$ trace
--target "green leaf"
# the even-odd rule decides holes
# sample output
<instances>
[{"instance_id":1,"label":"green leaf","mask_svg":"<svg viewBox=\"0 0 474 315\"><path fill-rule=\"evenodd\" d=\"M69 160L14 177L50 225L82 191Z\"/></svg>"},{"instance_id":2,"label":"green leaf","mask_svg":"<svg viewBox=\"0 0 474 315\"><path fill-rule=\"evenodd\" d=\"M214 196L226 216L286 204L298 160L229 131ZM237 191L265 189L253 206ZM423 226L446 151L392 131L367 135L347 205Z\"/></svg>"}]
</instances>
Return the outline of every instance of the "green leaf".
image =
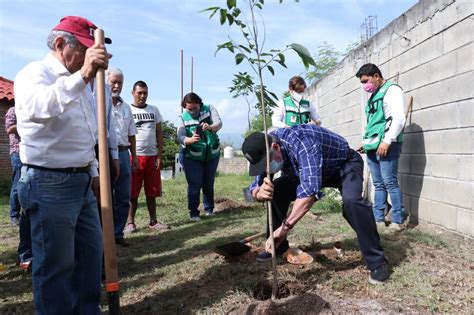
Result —
<instances>
[{"instance_id":1,"label":"green leaf","mask_svg":"<svg viewBox=\"0 0 474 315\"><path fill-rule=\"evenodd\" d=\"M274 76L275 74L274 70L272 66L268 65L267 67L271 74Z\"/></svg>"},{"instance_id":2,"label":"green leaf","mask_svg":"<svg viewBox=\"0 0 474 315\"><path fill-rule=\"evenodd\" d=\"M234 51L233 45L231 41L218 45L217 44L217 48L215 52L215 55L217 55L218 51L219 51L224 48L225 48L231 51L231 52L235 52Z\"/></svg>"},{"instance_id":3,"label":"green leaf","mask_svg":"<svg viewBox=\"0 0 474 315\"><path fill-rule=\"evenodd\" d=\"M229 23L229 25L233 25L232 24L234 21L234 17L232 15L228 14L227 15L227 19Z\"/></svg>"},{"instance_id":4,"label":"green leaf","mask_svg":"<svg viewBox=\"0 0 474 315\"><path fill-rule=\"evenodd\" d=\"M220 9L220 24L223 25L225 23L227 14L227 10L223 9Z\"/></svg>"},{"instance_id":5,"label":"green leaf","mask_svg":"<svg viewBox=\"0 0 474 315\"><path fill-rule=\"evenodd\" d=\"M238 45L240 48L248 53L251 53L251 50L247 47L242 45Z\"/></svg>"},{"instance_id":6,"label":"green leaf","mask_svg":"<svg viewBox=\"0 0 474 315\"><path fill-rule=\"evenodd\" d=\"M211 19L213 17L220 8L218 7L211 7L200 11L200 13L208 11L214 11L210 14L209 19Z\"/></svg>"},{"instance_id":7,"label":"green leaf","mask_svg":"<svg viewBox=\"0 0 474 315\"><path fill-rule=\"evenodd\" d=\"M264 8L262 7L264 6L260 3L257 3L254 5L260 9Z\"/></svg>"},{"instance_id":8,"label":"green leaf","mask_svg":"<svg viewBox=\"0 0 474 315\"><path fill-rule=\"evenodd\" d=\"M235 59L236 65L240 64L245 58L245 55L241 53L239 53L235 55Z\"/></svg>"},{"instance_id":9,"label":"green leaf","mask_svg":"<svg viewBox=\"0 0 474 315\"><path fill-rule=\"evenodd\" d=\"M281 53L279 53L278 56L281 64L284 64L285 62L285 55Z\"/></svg>"},{"instance_id":10,"label":"green leaf","mask_svg":"<svg viewBox=\"0 0 474 315\"><path fill-rule=\"evenodd\" d=\"M231 9L236 6L236 0L227 0L227 5L228 9Z\"/></svg>"},{"instance_id":11,"label":"green leaf","mask_svg":"<svg viewBox=\"0 0 474 315\"><path fill-rule=\"evenodd\" d=\"M310 65L316 66L314 59L311 56L308 50L303 46L300 44L294 43L292 44L287 46L295 51L301 59L302 62L306 69L308 69Z\"/></svg>"}]
</instances>

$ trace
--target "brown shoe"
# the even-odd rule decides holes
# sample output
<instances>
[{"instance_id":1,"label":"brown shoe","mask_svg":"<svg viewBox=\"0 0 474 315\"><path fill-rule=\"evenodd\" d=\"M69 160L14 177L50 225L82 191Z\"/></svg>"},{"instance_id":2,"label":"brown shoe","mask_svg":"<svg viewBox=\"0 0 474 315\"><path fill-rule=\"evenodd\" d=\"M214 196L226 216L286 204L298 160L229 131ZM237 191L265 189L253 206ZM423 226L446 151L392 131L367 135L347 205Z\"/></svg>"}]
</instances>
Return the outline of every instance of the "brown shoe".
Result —
<instances>
[{"instance_id":1,"label":"brown shoe","mask_svg":"<svg viewBox=\"0 0 474 315\"><path fill-rule=\"evenodd\" d=\"M124 247L128 247L131 245L123 238L117 238L119 239L115 239L115 244L116 244L120 245Z\"/></svg>"}]
</instances>

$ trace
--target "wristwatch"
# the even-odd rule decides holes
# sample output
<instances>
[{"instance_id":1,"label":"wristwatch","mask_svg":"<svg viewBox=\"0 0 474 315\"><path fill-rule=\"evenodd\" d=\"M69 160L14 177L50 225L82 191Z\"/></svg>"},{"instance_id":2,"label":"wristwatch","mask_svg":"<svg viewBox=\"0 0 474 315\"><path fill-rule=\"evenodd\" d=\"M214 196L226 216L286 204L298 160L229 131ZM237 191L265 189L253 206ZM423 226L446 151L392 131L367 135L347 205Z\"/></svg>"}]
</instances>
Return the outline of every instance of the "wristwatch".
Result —
<instances>
[{"instance_id":1,"label":"wristwatch","mask_svg":"<svg viewBox=\"0 0 474 315\"><path fill-rule=\"evenodd\" d=\"M295 226L288 223L286 217L282 222L282 226L286 229L290 230Z\"/></svg>"}]
</instances>

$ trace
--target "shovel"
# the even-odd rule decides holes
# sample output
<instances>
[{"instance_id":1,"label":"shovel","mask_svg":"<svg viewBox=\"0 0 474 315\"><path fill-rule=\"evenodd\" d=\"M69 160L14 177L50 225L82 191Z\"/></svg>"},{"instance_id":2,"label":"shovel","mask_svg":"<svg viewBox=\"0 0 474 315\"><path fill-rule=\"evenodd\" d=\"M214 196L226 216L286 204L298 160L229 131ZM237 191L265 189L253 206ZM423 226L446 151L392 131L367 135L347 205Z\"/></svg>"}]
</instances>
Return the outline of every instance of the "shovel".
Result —
<instances>
[{"instance_id":1,"label":"shovel","mask_svg":"<svg viewBox=\"0 0 474 315\"><path fill-rule=\"evenodd\" d=\"M266 235L266 232L260 232L260 233L250 236L241 240L237 242L232 242L217 246L214 248L214 252L215 252L226 257L234 257L239 256L245 253L250 251L251 247L245 244L249 242L258 238Z\"/></svg>"}]
</instances>

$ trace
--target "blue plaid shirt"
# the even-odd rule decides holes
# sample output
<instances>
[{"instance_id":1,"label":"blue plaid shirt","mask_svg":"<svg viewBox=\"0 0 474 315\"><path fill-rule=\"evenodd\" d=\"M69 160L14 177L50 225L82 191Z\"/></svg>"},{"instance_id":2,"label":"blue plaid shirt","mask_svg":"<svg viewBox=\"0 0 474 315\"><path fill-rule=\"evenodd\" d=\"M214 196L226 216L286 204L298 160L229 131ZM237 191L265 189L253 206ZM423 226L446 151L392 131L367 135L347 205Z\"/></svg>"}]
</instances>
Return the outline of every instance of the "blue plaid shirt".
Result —
<instances>
[{"instance_id":1,"label":"blue plaid shirt","mask_svg":"<svg viewBox=\"0 0 474 315\"><path fill-rule=\"evenodd\" d=\"M289 128L282 128L270 133L270 134L279 138L284 161L284 166L282 171L290 176L295 176L299 178L300 182L297 188L297 198L305 198L311 196L322 197L321 189L323 178L329 178L333 176L339 176L340 169L347 159L349 152L349 146L346 140L341 136L327 129L314 125L296 125ZM263 183L263 175L256 176L254 181L249 187L251 191Z\"/></svg>"}]
</instances>

